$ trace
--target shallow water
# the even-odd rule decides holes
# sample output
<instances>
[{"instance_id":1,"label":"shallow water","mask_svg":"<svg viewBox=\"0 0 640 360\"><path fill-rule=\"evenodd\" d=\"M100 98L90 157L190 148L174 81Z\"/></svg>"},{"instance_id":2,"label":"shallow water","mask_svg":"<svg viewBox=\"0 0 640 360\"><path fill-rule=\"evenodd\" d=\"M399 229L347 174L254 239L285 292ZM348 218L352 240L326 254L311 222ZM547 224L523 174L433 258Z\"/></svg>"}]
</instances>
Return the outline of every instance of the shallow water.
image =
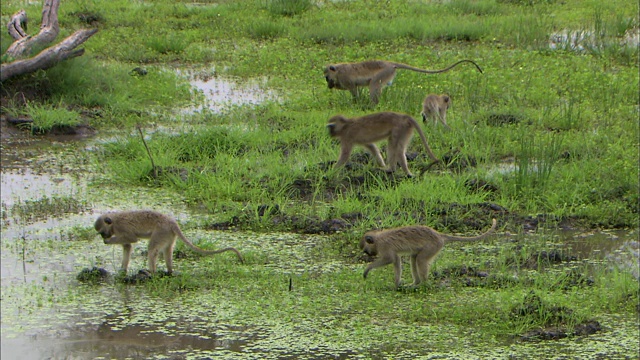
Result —
<instances>
[{"instance_id":1,"label":"shallow water","mask_svg":"<svg viewBox=\"0 0 640 360\"><path fill-rule=\"evenodd\" d=\"M230 106L245 105L256 105L269 100L277 100L277 96L274 91L267 89L265 84L266 80L255 79L247 80L234 79L229 77L216 75L214 69L182 71L180 73L187 76L192 87L204 96L204 102L200 105L187 108L185 112L190 113L199 112L205 110L216 112L221 112Z\"/></svg>"}]
</instances>

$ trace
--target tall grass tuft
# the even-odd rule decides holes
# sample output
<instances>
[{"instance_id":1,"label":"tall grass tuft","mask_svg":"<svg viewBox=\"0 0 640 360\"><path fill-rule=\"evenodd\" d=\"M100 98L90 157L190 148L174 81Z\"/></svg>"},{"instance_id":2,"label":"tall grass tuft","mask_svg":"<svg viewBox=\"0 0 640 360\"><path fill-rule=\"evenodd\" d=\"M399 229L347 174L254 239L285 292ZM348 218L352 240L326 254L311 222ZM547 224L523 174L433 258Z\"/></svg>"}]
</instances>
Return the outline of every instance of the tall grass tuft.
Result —
<instances>
[{"instance_id":1,"label":"tall grass tuft","mask_svg":"<svg viewBox=\"0 0 640 360\"><path fill-rule=\"evenodd\" d=\"M257 20L250 23L247 28L247 32L251 38L259 40L273 39L281 36L286 33L286 29L284 25L269 20L265 21L261 21Z\"/></svg>"},{"instance_id":2,"label":"tall grass tuft","mask_svg":"<svg viewBox=\"0 0 640 360\"><path fill-rule=\"evenodd\" d=\"M29 118L33 119L33 123L29 124L33 134L43 134L56 127L60 128L76 126L80 123L80 115L78 112L71 110L67 110L62 103L54 105L38 104L34 103L28 105L25 109L25 113Z\"/></svg>"},{"instance_id":3,"label":"tall grass tuft","mask_svg":"<svg viewBox=\"0 0 640 360\"><path fill-rule=\"evenodd\" d=\"M561 152L562 138L557 133L550 133L540 139L536 139L535 135L529 133L523 132L519 140L520 147L515 157L516 171L516 176L515 181L517 194L521 195L527 192L527 190L542 189L550 178L553 169Z\"/></svg>"},{"instance_id":4,"label":"tall grass tuft","mask_svg":"<svg viewBox=\"0 0 640 360\"><path fill-rule=\"evenodd\" d=\"M286 16L290 17L301 14L306 11L310 8L312 4L310 0L270 0L267 5L267 9L271 14L279 16Z\"/></svg>"}]
</instances>

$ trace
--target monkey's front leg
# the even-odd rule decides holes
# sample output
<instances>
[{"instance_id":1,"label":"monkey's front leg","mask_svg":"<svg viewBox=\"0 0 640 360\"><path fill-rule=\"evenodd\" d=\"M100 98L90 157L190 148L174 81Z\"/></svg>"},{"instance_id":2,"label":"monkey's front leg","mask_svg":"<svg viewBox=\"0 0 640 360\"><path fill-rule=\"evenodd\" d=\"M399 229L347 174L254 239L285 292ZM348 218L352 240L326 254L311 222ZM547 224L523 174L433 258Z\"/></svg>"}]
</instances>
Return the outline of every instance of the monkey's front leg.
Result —
<instances>
[{"instance_id":1,"label":"monkey's front leg","mask_svg":"<svg viewBox=\"0 0 640 360\"><path fill-rule=\"evenodd\" d=\"M124 244L122 245L123 249L123 256L121 270L122 271L126 273L129 265L130 259L132 253L133 247L131 244Z\"/></svg>"},{"instance_id":2,"label":"monkey's front leg","mask_svg":"<svg viewBox=\"0 0 640 360\"><path fill-rule=\"evenodd\" d=\"M343 166L349 159L352 149L352 145L349 145L341 144L341 149L338 161L336 163L333 168L337 168Z\"/></svg>"},{"instance_id":3,"label":"monkey's front leg","mask_svg":"<svg viewBox=\"0 0 640 360\"><path fill-rule=\"evenodd\" d=\"M383 257L377 259L368 265L363 274L364 279L366 279L370 271L378 267L386 266L387 265L393 263L393 259L387 257Z\"/></svg>"}]
</instances>

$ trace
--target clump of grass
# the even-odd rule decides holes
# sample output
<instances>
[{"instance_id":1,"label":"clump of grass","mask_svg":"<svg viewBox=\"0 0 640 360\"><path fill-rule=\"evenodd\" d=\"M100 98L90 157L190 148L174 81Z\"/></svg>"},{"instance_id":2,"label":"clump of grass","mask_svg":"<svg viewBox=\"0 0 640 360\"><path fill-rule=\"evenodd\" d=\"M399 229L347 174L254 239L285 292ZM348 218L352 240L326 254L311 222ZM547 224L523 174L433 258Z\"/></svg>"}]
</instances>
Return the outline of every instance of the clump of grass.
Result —
<instances>
[{"instance_id":1,"label":"clump of grass","mask_svg":"<svg viewBox=\"0 0 640 360\"><path fill-rule=\"evenodd\" d=\"M538 139L534 136L523 133L520 139L520 150L516 155L515 159L516 167L516 175L515 179L516 193L522 194L531 189L542 189L550 178L553 168L561 153L562 138L558 135L553 133L545 137Z\"/></svg>"},{"instance_id":2,"label":"clump of grass","mask_svg":"<svg viewBox=\"0 0 640 360\"><path fill-rule=\"evenodd\" d=\"M76 111L68 110L59 104L56 106L34 103L30 103L24 111L24 114L31 119L33 119L33 123L21 125L29 127L33 134L43 134L48 132L55 128L74 127L81 123L81 119L80 114Z\"/></svg>"},{"instance_id":3,"label":"clump of grass","mask_svg":"<svg viewBox=\"0 0 640 360\"><path fill-rule=\"evenodd\" d=\"M147 38L146 44L148 47L161 54L179 54L183 52L185 48L189 45L188 39L187 39L179 34L171 34L169 35L165 35L151 36L148 40Z\"/></svg>"},{"instance_id":4,"label":"clump of grass","mask_svg":"<svg viewBox=\"0 0 640 360\"><path fill-rule=\"evenodd\" d=\"M286 16L290 17L293 16L298 15L308 10L312 5L311 0L268 0L267 7L268 10L271 14L279 16Z\"/></svg>"},{"instance_id":5,"label":"clump of grass","mask_svg":"<svg viewBox=\"0 0 640 360\"><path fill-rule=\"evenodd\" d=\"M272 39L279 37L286 33L286 28L282 25L269 20L263 21L256 20L256 21L250 23L247 28L247 33L248 31L250 37L254 38L259 40Z\"/></svg>"}]
</instances>

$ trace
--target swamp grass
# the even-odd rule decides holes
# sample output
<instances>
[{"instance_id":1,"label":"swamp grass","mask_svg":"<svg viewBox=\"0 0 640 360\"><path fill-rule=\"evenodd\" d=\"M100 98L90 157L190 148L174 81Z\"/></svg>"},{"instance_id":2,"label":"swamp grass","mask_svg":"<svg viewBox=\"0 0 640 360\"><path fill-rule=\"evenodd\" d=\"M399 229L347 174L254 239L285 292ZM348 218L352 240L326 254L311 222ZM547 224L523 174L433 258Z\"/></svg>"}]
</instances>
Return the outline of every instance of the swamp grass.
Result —
<instances>
[{"instance_id":1,"label":"swamp grass","mask_svg":"<svg viewBox=\"0 0 640 360\"><path fill-rule=\"evenodd\" d=\"M376 269L366 281L362 280L364 261L356 244L365 229L425 223L445 232L482 231L498 216L502 231L523 232L523 225L511 215L552 218L550 228L568 217L584 228L638 228L638 47L621 45L627 33L638 28L637 5L627 1L455 1L441 3L352 1L348 2L256 1L183 3L170 1L138 2L122 1L64 1L59 14L64 35L80 27L97 27L101 30L85 43L86 55L2 85L3 112L30 114L28 109L44 109L42 119L76 118L77 114L109 138L91 146L91 159L98 170L91 180L100 205L114 209L131 205L131 197L155 196L148 202L184 205L208 218L197 223L179 221L188 234L233 218L245 220L235 229L260 231L234 240L223 240L235 232L210 232L194 237L202 247L238 246L248 263L242 266L227 257L198 257L189 252L177 262L178 276L158 278L135 286L103 283L100 292L137 293L162 309L169 323L197 318L166 305L178 296L188 303L211 306L197 313L207 320L215 308L215 323L270 329L263 339L282 339L261 347L291 354L315 342L322 349L358 349L372 357L425 355L425 341L431 353L465 354L473 343L497 350L513 343L512 354L525 354L519 336L532 329L560 325L569 330L591 318L609 324L606 334L615 334L613 316L631 322L637 312L638 282L631 274L604 261L580 260L549 264L540 253L556 246L542 233L540 242L531 242L523 235L468 247L448 246L435 262L429 283L418 289L392 290L392 267ZM435 155L448 159L447 164L409 180L402 173L386 175L355 150L351 169L332 169L339 146L326 135L326 120L339 112L351 117L382 110L404 111L419 119L420 104L425 94L447 92L453 99L448 121L454 131L422 125ZM366 89L354 103L348 92L327 90L321 71L327 63L383 58L431 69L443 68L458 59L471 58L483 67L484 75L464 65L444 74L428 75L399 71L393 85L384 90L379 106L369 104ZM186 78L175 73L174 67L203 67L214 76L248 79L263 78L279 99L254 106L232 106L221 112L183 112L177 108L202 101L202 94L192 94ZM16 298L25 312L78 296L78 308L104 310L95 286L89 285L59 292L43 288L3 291L3 307ZM358 221L336 234L292 239L268 234L293 229L282 214L307 218L328 219L359 212ZM96 266L118 267L119 255L81 251L78 268ZM549 50L549 37L565 30L590 34L579 51L568 39L559 50ZM140 312L107 325L114 329L147 322L145 304L125 302ZM2 20L24 5L29 13L40 14L40 5L2 0ZM408 165L416 174L427 160L416 138L409 149L418 156ZM141 125L159 174L155 176L148 155L135 128ZM91 228L70 228L68 239L90 239ZM579 346L594 350L596 342L574 341L570 352ZM137 250L132 268L144 268L144 256ZM493 191L470 188L468 182L486 182ZM3 324L23 313L3 313ZM2 51L11 39L1 33ZM146 69L146 76L131 71L137 67ZM630 355L638 345L629 340ZM280 212L260 211L262 205ZM85 202L68 203L84 209Z\"/></svg>"}]
</instances>

